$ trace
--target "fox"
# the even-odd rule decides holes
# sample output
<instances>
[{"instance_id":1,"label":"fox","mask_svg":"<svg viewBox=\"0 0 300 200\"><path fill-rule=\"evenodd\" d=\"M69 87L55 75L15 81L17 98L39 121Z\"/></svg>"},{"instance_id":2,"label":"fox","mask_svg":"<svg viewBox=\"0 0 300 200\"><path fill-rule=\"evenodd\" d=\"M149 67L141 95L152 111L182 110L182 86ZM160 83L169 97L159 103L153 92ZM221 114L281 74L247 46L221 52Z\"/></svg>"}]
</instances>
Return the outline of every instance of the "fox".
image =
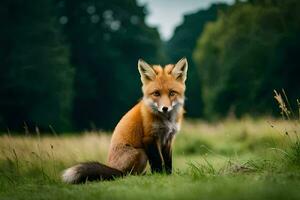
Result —
<instances>
[{"instance_id":1,"label":"fox","mask_svg":"<svg viewBox=\"0 0 300 200\"><path fill-rule=\"evenodd\" d=\"M118 177L122 177L129 174L140 175L145 173L147 164L149 162L152 173L161 173L172 174L172 148L176 134L180 129L183 118L185 112L184 108L185 92L186 87L185 82L187 78L188 63L186 58L184 57L175 64L168 64L163 67L160 65L151 65L141 59L138 60L138 69L142 85L143 96L139 102L124 115L116 126L111 137L108 155L108 160L106 165L98 162L87 162L78 164L63 171L62 176L62 181L71 184L77 184L89 181L113 180Z\"/></svg>"}]
</instances>

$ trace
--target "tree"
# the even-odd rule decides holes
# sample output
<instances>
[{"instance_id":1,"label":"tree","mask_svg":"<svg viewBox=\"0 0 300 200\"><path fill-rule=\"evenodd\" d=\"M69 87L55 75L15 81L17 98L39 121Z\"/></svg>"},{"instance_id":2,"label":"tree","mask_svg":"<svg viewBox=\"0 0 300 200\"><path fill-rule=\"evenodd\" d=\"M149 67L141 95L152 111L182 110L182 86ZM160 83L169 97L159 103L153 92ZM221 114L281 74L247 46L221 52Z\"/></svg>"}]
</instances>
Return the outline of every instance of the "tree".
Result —
<instances>
[{"instance_id":1,"label":"tree","mask_svg":"<svg viewBox=\"0 0 300 200\"><path fill-rule=\"evenodd\" d=\"M300 29L298 25L300 21L300 16L298 11L300 7L299 1L294 0L282 1L284 0L272 1L257 1L238 3L231 8L228 12L222 14L216 22L209 23L205 28L204 32L198 41L194 54L194 59L203 78L202 83L202 87L206 116L213 117L224 116L233 111L238 117L247 114L269 114L276 113L272 98L273 89L285 88L291 98L298 98L300 93L297 83L300 62L296 55L299 50L299 38L295 35L299 35Z\"/></svg>"},{"instance_id":2,"label":"tree","mask_svg":"<svg viewBox=\"0 0 300 200\"><path fill-rule=\"evenodd\" d=\"M49 0L26 0L17 1L5 0L1 2L1 24L4 28L0 33L0 45L1 43L0 60L1 64L0 71L0 122L1 130L21 130L25 122L30 129L36 126L45 129L51 125L59 130L65 130L70 128L70 115L73 90L72 92L73 76L74 72L68 61L69 57L68 47L65 45L55 13L53 1Z\"/></svg>"},{"instance_id":3,"label":"tree","mask_svg":"<svg viewBox=\"0 0 300 200\"><path fill-rule=\"evenodd\" d=\"M186 103L187 115L189 117L201 117L203 110L203 103L201 95L201 86L200 77L197 70L192 58L192 54L194 49L196 45L197 40L203 31L205 24L208 22L216 20L219 11L227 8L227 4L213 4L209 9L205 10L201 10L195 13L186 15L184 17L183 23L177 27L172 38L165 44L166 53L169 57L169 62L175 62L181 58L181 57L186 56L189 62L189 67L187 83L187 88L186 95L187 99Z\"/></svg>"},{"instance_id":4,"label":"tree","mask_svg":"<svg viewBox=\"0 0 300 200\"><path fill-rule=\"evenodd\" d=\"M162 53L161 42L157 29L146 26L145 21L145 8L137 5L136 0L110 0L98 1L90 0L86 1L80 0L61 0L57 2L60 18L65 27L65 33L71 46L71 63L76 68L75 85L75 96L73 110L73 118L76 129L79 130L93 128L112 129L128 109L134 105L141 96L141 85L139 75L137 69L137 62L140 57L151 63L161 61Z\"/></svg>"}]
</instances>

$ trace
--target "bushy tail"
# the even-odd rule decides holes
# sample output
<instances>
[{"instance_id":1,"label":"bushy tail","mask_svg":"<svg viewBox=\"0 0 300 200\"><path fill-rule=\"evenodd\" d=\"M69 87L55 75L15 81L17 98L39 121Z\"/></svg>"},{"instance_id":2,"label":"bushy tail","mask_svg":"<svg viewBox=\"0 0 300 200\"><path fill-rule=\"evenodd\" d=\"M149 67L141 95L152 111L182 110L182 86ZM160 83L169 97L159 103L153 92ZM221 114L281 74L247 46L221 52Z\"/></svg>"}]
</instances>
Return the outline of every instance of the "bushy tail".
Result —
<instances>
[{"instance_id":1,"label":"bushy tail","mask_svg":"<svg viewBox=\"0 0 300 200\"><path fill-rule=\"evenodd\" d=\"M99 180L110 180L116 177L124 176L122 172L118 170L97 162L87 162L85 163L81 163L71 167L65 170L62 175L62 180L66 183L75 184L82 183L88 180L88 181Z\"/></svg>"}]
</instances>

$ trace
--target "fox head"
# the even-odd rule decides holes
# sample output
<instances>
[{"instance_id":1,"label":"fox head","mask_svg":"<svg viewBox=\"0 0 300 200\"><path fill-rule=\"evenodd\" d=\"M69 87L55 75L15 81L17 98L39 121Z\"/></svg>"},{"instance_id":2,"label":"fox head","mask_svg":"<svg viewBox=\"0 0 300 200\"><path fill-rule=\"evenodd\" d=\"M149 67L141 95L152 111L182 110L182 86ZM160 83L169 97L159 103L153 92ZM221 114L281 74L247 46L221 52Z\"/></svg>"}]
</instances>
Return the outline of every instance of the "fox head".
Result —
<instances>
[{"instance_id":1,"label":"fox head","mask_svg":"<svg viewBox=\"0 0 300 200\"><path fill-rule=\"evenodd\" d=\"M141 76L143 96L143 100L154 112L161 113L165 114L170 112L183 105L184 101L185 83L187 76L188 63L186 58L183 58L175 64L171 64L167 65L163 68L159 65L150 65L141 59L138 62L138 69Z\"/></svg>"}]
</instances>

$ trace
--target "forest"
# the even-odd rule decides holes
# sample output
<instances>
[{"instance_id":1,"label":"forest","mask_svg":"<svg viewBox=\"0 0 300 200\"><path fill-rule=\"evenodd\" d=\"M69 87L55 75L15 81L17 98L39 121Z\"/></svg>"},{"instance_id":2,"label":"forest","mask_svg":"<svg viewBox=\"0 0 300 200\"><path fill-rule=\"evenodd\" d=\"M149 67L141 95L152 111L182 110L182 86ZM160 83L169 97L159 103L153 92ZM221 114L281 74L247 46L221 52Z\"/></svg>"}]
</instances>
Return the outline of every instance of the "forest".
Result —
<instances>
[{"instance_id":1,"label":"forest","mask_svg":"<svg viewBox=\"0 0 300 200\"><path fill-rule=\"evenodd\" d=\"M152 64L161 64L174 63L182 57L187 57L189 64L186 98L186 117L214 121L231 116L239 118L246 116L279 116L278 108L273 100L273 90L283 88L291 99L299 98L300 90L299 84L300 62L298 55L300 51L300 2L296 0L260 0L238 1L231 5L221 3L212 5L208 9L185 15L183 22L176 29L171 39L167 41L162 40L157 29L146 24L145 19L148 13L146 6L141 6L134 0L105 0L101 1L89 0L2 0L0 7L1 32L0 37L0 133L42 130L46 132L54 131L58 133L63 132L90 130L112 130L119 120L142 96L140 79L137 68L137 62L140 57Z\"/></svg>"}]
</instances>

